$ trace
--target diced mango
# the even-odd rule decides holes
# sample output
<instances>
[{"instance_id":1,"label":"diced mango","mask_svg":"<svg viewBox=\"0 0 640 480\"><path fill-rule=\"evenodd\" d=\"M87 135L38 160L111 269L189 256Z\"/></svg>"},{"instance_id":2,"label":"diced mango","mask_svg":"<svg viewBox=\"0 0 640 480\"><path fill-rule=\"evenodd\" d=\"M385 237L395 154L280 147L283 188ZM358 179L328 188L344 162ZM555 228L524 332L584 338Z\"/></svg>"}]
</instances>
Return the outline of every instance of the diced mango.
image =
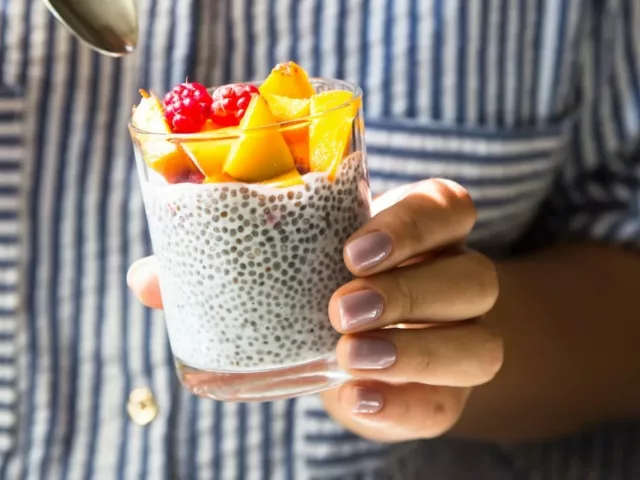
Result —
<instances>
[{"instance_id":1,"label":"diced mango","mask_svg":"<svg viewBox=\"0 0 640 480\"><path fill-rule=\"evenodd\" d=\"M161 139L152 135L141 135L137 138L144 161L148 166L159 173L170 182L174 182L197 170L194 164L178 143ZM162 105L157 98L144 92L143 97L138 106L134 108L132 123L135 127L146 132L161 134L171 134L171 130L165 119Z\"/></svg>"},{"instance_id":2,"label":"diced mango","mask_svg":"<svg viewBox=\"0 0 640 480\"><path fill-rule=\"evenodd\" d=\"M241 181L250 182L259 182L277 177L295 168L294 161L290 151L264 98L260 95L255 95L252 100L239 126L240 131L244 130L241 135L233 144L224 166L224 172Z\"/></svg>"},{"instance_id":3,"label":"diced mango","mask_svg":"<svg viewBox=\"0 0 640 480\"><path fill-rule=\"evenodd\" d=\"M288 98L284 96L272 94L263 94L263 96L267 102L271 112L278 123L301 119L309 115L310 111L310 103L309 99Z\"/></svg>"},{"instance_id":4,"label":"diced mango","mask_svg":"<svg viewBox=\"0 0 640 480\"><path fill-rule=\"evenodd\" d=\"M309 130L310 170L318 172L328 172L330 179L334 177L343 158L348 153L353 123L360 105L360 99L353 100L353 93L346 91L329 91L312 96L310 103L310 112L312 116L317 115L317 118L313 118Z\"/></svg>"},{"instance_id":5,"label":"diced mango","mask_svg":"<svg viewBox=\"0 0 640 480\"><path fill-rule=\"evenodd\" d=\"M310 98L315 92L313 87L309 81L307 73L302 67L291 61L282 63L275 66L267 78L259 88L261 94L273 94L293 98Z\"/></svg>"},{"instance_id":6,"label":"diced mango","mask_svg":"<svg viewBox=\"0 0 640 480\"><path fill-rule=\"evenodd\" d=\"M327 172L330 178L334 177L340 164L348 151L348 143L350 136L352 125L352 120L347 118L343 118L332 121L314 121L310 128L310 170L316 172Z\"/></svg>"},{"instance_id":7,"label":"diced mango","mask_svg":"<svg viewBox=\"0 0 640 480\"><path fill-rule=\"evenodd\" d=\"M310 114L313 115L324 113L342 106L345 106L343 115L348 114L355 118L361 105L361 97L354 97L354 93L346 90L332 90L313 95L310 100ZM339 112L343 111L341 108Z\"/></svg>"},{"instance_id":8,"label":"diced mango","mask_svg":"<svg viewBox=\"0 0 640 480\"><path fill-rule=\"evenodd\" d=\"M290 150L297 168L300 172L305 173L310 172L310 160L309 153L310 149L309 144L309 122L303 122L286 126L281 129L281 133Z\"/></svg>"},{"instance_id":9,"label":"diced mango","mask_svg":"<svg viewBox=\"0 0 640 480\"><path fill-rule=\"evenodd\" d=\"M208 121L200 133L215 131L215 136L209 139L203 140L196 139L183 142L182 145L184 150L189 156L200 170L208 177L213 177L221 174L226 161L239 132L236 127L217 128L213 123Z\"/></svg>"},{"instance_id":10,"label":"diced mango","mask_svg":"<svg viewBox=\"0 0 640 480\"><path fill-rule=\"evenodd\" d=\"M273 126L277 128L277 122L270 110L266 101L262 95L255 95L252 99L238 127L241 130L256 129L267 126Z\"/></svg>"},{"instance_id":11,"label":"diced mango","mask_svg":"<svg viewBox=\"0 0 640 480\"><path fill-rule=\"evenodd\" d=\"M151 94L141 90L142 98L137 106L133 110L132 122L135 127L146 132L164 134L170 134L171 130L164 116L163 108L159 99Z\"/></svg>"},{"instance_id":12,"label":"diced mango","mask_svg":"<svg viewBox=\"0 0 640 480\"><path fill-rule=\"evenodd\" d=\"M206 176L204 180L203 179L203 183L231 183L236 182L236 179L235 179L229 175L224 173L220 173L216 175Z\"/></svg>"},{"instance_id":13,"label":"diced mango","mask_svg":"<svg viewBox=\"0 0 640 480\"><path fill-rule=\"evenodd\" d=\"M303 123L294 123L290 125L284 125L280 130L282 135L290 150L297 168L302 172L309 172L309 145L308 122ZM271 94L263 94L275 119L279 122L290 122L303 119L309 116L310 112L310 103L308 99L297 99Z\"/></svg>"},{"instance_id":14,"label":"diced mango","mask_svg":"<svg viewBox=\"0 0 640 480\"><path fill-rule=\"evenodd\" d=\"M264 185L278 188L282 188L287 187L304 184L304 180L296 168L290 171L272 179L261 182Z\"/></svg>"}]
</instances>

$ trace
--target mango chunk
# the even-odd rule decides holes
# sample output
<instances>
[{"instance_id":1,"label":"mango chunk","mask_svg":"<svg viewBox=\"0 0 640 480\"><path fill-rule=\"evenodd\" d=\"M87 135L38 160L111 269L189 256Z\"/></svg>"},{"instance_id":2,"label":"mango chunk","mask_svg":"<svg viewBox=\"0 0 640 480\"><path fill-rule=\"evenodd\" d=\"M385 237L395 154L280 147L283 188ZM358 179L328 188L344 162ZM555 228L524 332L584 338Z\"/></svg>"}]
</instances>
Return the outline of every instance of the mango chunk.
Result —
<instances>
[{"instance_id":1,"label":"mango chunk","mask_svg":"<svg viewBox=\"0 0 640 480\"><path fill-rule=\"evenodd\" d=\"M207 175L203 181L203 183L231 183L236 182L236 179L235 179L229 175L224 173L219 173L219 174L208 176Z\"/></svg>"},{"instance_id":2,"label":"mango chunk","mask_svg":"<svg viewBox=\"0 0 640 480\"><path fill-rule=\"evenodd\" d=\"M196 167L189 157L178 143L162 139L152 135L140 135L138 141L143 159L148 166L160 174L171 183L179 181L183 178L188 177L189 173L196 171ZM171 130L165 119L162 105L157 98L144 92L142 100L134 110L132 120L133 126L147 132L161 134L171 134Z\"/></svg>"},{"instance_id":3,"label":"mango chunk","mask_svg":"<svg viewBox=\"0 0 640 480\"><path fill-rule=\"evenodd\" d=\"M275 66L267 78L259 88L261 94L273 94L293 98L309 98L316 92L309 81L307 73L302 67L291 61L288 62L282 63Z\"/></svg>"},{"instance_id":4,"label":"mango chunk","mask_svg":"<svg viewBox=\"0 0 640 480\"><path fill-rule=\"evenodd\" d=\"M310 114L315 115L335 109L344 105L344 114L348 114L355 118L361 105L361 97L354 98L354 93L346 90L331 90L313 95L310 100ZM343 108L338 111L343 113Z\"/></svg>"},{"instance_id":5,"label":"mango chunk","mask_svg":"<svg viewBox=\"0 0 640 480\"><path fill-rule=\"evenodd\" d=\"M259 182L277 177L295 168L293 157L264 98L260 95L255 95L248 107L239 127L242 132L240 137L234 142L224 165L223 171L238 180L248 182Z\"/></svg>"},{"instance_id":6,"label":"mango chunk","mask_svg":"<svg viewBox=\"0 0 640 480\"><path fill-rule=\"evenodd\" d=\"M222 174L225 163L239 132L235 127L218 128L211 122L207 121L201 133L216 131L215 137L209 139L203 140L196 139L183 142L182 146L184 150L199 169L207 177L214 177Z\"/></svg>"},{"instance_id":7,"label":"mango chunk","mask_svg":"<svg viewBox=\"0 0 640 480\"><path fill-rule=\"evenodd\" d=\"M291 98L280 95L270 94L263 94L264 99L266 100L272 114L276 120L276 121L280 123L304 118L310 114L310 100L305 98L301 99L295 98Z\"/></svg>"},{"instance_id":8,"label":"mango chunk","mask_svg":"<svg viewBox=\"0 0 640 480\"><path fill-rule=\"evenodd\" d=\"M312 116L317 115L317 118L312 119L309 131L310 170L318 172L328 172L330 179L334 177L343 158L348 151L353 122L358 112L360 105L359 99L353 101L353 93L345 91L330 91L314 95L310 101L310 112Z\"/></svg>"},{"instance_id":9,"label":"mango chunk","mask_svg":"<svg viewBox=\"0 0 640 480\"><path fill-rule=\"evenodd\" d=\"M272 179L266 181L260 182L265 185L278 188L283 188L298 185L304 184L304 180L296 168L290 171Z\"/></svg>"},{"instance_id":10,"label":"mango chunk","mask_svg":"<svg viewBox=\"0 0 640 480\"><path fill-rule=\"evenodd\" d=\"M301 122L282 126L281 133L291 152L298 170L305 173L309 171L309 143L308 122ZM271 94L263 94L275 119L281 123L304 119L310 115L310 103L309 99L297 99Z\"/></svg>"},{"instance_id":11,"label":"mango chunk","mask_svg":"<svg viewBox=\"0 0 640 480\"><path fill-rule=\"evenodd\" d=\"M292 154L296 167L300 172L305 173L310 172L310 163L309 122L302 122L283 127L280 131Z\"/></svg>"}]
</instances>

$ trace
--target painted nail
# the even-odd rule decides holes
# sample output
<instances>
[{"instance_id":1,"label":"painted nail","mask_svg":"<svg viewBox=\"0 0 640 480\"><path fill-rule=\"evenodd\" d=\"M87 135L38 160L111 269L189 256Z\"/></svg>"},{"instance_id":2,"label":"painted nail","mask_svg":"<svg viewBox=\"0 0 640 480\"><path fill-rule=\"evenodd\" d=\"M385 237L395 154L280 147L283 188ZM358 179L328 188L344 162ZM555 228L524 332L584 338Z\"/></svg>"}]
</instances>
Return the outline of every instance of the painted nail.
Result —
<instances>
[{"instance_id":1,"label":"painted nail","mask_svg":"<svg viewBox=\"0 0 640 480\"><path fill-rule=\"evenodd\" d=\"M340 320L343 330L347 331L361 328L375 322L381 316L384 306L384 300L381 295L372 290L360 290L340 297L338 304L340 316Z\"/></svg>"},{"instance_id":2,"label":"painted nail","mask_svg":"<svg viewBox=\"0 0 640 480\"><path fill-rule=\"evenodd\" d=\"M346 246L345 250L346 254L353 265L358 271L363 271L371 268L378 264L390 255L393 248L393 242L390 236L386 232L378 231L367 234L352 241Z\"/></svg>"},{"instance_id":3,"label":"painted nail","mask_svg":"<svg viewBox=\"0 0 640 480\"><path fill-rule=\"evenodd\" d=\"M349 342L348 361L349 367L354 369L375 370L384 369L390 367L395 363L397 356L397 348L393 343L385 339L379 338L354 338Z\"/></svg>"},{"instance_id":4,"label":"painted nail","mask_svg":"<svg viewBox=\"0 0 640 480\"><path fill-rule=\"evenodd\" d=\"M383 397L378 393L366 388L358 387L355 392L355 404L353 408L353 413L360 414L374 414L379 412L383 406Z\"/></svg>"}]
</instances>

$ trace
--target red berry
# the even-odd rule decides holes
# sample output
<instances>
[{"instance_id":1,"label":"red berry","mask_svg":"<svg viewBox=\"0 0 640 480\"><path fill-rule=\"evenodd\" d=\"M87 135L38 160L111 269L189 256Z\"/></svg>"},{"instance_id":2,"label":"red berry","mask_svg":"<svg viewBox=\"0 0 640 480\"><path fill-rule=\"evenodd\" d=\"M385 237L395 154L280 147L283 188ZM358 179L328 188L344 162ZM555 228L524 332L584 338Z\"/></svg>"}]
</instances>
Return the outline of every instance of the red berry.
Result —
<instances>
[{"instance_id":1,"label":"red berry","mask_svg":"<svg viewBox=\"0 0 640 480\"><path fill-rule=\"evenodd\" d=\"M203 173L198 170L194 171L186 170L166 177L168 183L172 184L187 183L194 183L199 184L204 182L205 176Z\"/></svg>"},{"instance_id":2,"label":"red berry","mask_svg":"<svg viewBox=\"0 0 640 480\"><path fill-rule=\"evenodd\" d=\"M173 132L178 133L194 133L199 131L204 123L211 107L212 99L204 85L195 83L183 83L178 85L165 95L163 102L165 117Z\"/></svg>"},{"instance_id":3,"label":"red berry","mask_svg":"<svg viewBox=\"0 0 640 480\"><path fill-rule=\"evenodd\" d=\"M195 171L190 173L188 180L189 183L194 183L199 184L203 182L205 178L205 175L201 172L199 171Z\"/></svg>"},{"instance_id":4,"label":"red berry","mask_svg":"<svg viewBox=\"0 0 640 480\"><path fill-rule=\"evenodd\" d=\"M212 93L211 118L216 124L223 126L238 126L253 96L259 94L258 88L253 85L241 84L231 84L220 87Z\"/></svg>"}]
</instances>

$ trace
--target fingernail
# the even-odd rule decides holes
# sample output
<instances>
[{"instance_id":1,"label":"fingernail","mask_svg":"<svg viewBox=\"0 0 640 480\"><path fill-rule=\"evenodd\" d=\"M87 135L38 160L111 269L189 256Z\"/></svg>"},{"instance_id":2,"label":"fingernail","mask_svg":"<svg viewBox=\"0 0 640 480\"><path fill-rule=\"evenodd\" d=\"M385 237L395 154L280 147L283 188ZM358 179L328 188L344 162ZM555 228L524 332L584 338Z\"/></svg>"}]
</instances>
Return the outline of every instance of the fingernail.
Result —
<instances>
[{"instance_id":1,"label":"fingernail","mask_svg":"<svg viewBox=\"0 0 640 480\"><path fill-rule=\"evenodd\" d=\"M381 316L384 306L384 300L381 295L372 290L362 290L341 296L338 302L341 326L346 331L357 329L375 322Z\"/></svg>"},{"instance_id":2,"label":"fingernail","mask_svg":"<svg viewBox=\"0 0 640 480\"><path fill-rule=\"evenodd\" d=\"M145 257L134 262L130 267L127 273L126 280L128 286L132 286L149 275L152 271L154 267L154 261L153 257Z\"/></svg>"},{"instance_id":3,"label":"fingernail","mask_svg":"<svg viewBox=\"0 0 640 480\"><path fill-rule=\"evenodd\" d=\"M357 270L362 271L372 268L388 257L392 250L393 244L391 237L387 233L380 231L376 231L365 235L354 240L347 244L345 251L350 261Z\"/></svg>"},{"instance_id":4,"label":"fingernail","mask_svg":"<svg viewBox=\"0 0 640 480\"><path fill-rule=\"evenodd\" d=\"M355 404L353 408L353 413L360 414L374 414L379 412L383 406L383 397L378 393L366 388L358 387L355 393Z\"/></svg>"},{"instance_id":5,"label":"fingernail","mask_svg":"<svg viewBox=\"0 0 640 480\"><path fill-rule=\"evenodd\" d=\"M393 343L387 340L379 338L354 338L349 342L348 361L349 367L354 369L375 370L384 369L390 367L395 363L397 356L397 348Z\"/></svg>"}]
</instances>

